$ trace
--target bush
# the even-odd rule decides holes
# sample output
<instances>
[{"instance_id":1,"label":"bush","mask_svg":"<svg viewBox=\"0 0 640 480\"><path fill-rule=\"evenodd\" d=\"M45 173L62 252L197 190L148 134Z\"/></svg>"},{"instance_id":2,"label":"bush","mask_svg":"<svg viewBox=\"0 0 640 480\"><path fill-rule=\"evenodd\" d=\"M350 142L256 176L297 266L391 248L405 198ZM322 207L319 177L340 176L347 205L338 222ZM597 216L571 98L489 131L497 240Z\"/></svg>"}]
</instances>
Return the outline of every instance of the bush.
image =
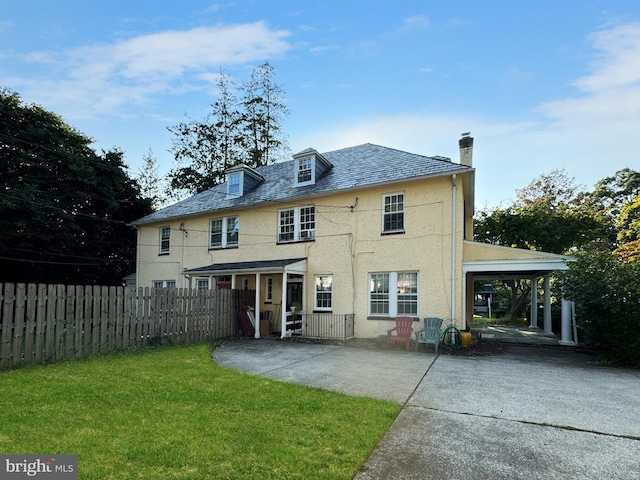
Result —
<instances>
[{"instance_id":1,"label":"bush","mask_svg":"<svg viewBox=\"0 0 640 480\"><path fill-rule=\"evenodd\" d=\"M564 297L575 302L577 324L583 336L582 340L587 346L596 350L609 363L621 365L640 365L640 262L624 262L618 255L601 252L589 252L576 255L576 261L569 264L569 270L562 273Z\"/></svg>"}]
</instances>

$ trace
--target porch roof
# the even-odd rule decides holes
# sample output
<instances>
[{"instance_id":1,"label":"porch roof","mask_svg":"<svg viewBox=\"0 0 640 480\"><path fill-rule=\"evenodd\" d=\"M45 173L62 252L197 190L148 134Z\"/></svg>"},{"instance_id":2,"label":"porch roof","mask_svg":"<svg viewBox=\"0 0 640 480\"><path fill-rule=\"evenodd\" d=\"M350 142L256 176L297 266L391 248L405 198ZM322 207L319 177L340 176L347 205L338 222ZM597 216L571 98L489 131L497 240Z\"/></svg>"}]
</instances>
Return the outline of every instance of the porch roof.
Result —
<instances>
[{"instance_id":1,"label":"porch roof","mask_svg":"<svg viewBox=\"0 0 640 480\"><path fill-rule=\"evenodd\" d=\"M284 273L282 272L304 274L306 271L307 258L294 258L292 259L284 259L222 263L218 263L186 270L185 275L198 275L213 274L217 275L228 274L242 274L249 273L253 274L260 273Z\"/></svg>"}]
</instances>

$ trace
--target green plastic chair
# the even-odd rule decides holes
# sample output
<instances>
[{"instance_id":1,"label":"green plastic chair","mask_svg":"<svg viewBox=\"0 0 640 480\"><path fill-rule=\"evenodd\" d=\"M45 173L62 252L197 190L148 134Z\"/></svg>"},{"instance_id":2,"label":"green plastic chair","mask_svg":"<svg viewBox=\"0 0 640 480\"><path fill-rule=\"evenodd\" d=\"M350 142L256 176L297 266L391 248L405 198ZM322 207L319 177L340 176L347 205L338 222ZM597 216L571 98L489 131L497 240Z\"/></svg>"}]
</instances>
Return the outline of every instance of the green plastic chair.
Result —
<instances>
[{"instance_id":1,"label":"green plastic chair","mask_svg":"<svg viewBox=\"0 0 640 480\"><path fill-rule=\"evenodd\" d=\"M416 342L416 352L418 349L419 344L434 344L435 352L437 355L438 351L438 347L442 330L443 319L436 317L428 317L424 319L424 328L415 332Z\"/></svg>"}]
</instances>

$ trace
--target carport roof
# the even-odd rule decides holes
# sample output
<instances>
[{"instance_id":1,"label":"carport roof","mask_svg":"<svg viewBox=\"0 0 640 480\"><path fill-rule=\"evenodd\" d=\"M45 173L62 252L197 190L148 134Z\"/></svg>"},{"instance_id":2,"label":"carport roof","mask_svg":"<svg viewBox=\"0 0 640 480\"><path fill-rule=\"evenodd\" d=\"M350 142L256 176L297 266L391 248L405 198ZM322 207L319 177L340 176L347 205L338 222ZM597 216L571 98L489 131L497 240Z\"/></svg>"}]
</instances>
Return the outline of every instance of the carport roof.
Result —
<instances>
[{"instance_id":1,"label":"carport roof","mask_svg":"<svg viewBox=\"0 0 640 480\"><path fill-rule=\"evenodd\" d=\"M573 261L571 257L543 252L520 249L468 241L464 241L465 253L463 263L463 273L473 273L475 279L538 278L554 271L569 269L566 262Z\"/></svg>"}]
</instances>

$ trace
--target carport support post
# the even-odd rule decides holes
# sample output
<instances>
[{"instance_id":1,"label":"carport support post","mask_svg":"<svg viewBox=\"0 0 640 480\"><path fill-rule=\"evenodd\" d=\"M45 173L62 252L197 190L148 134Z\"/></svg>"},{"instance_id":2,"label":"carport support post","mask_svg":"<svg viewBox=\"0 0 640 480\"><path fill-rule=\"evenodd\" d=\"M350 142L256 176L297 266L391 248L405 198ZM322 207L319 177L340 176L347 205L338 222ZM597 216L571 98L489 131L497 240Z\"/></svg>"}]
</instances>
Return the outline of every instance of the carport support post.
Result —
<instances>
[{"instance_id":1,"label":"carport support post","mask_svg":"<svg viewBox=\"0 0 640 480\"><path fill-rule=\"evenodd\" d=\"M537 328L538 314L537 302L538 294L537 288L539 279L536 277L531 280L532 284L531 293L530 328Z\"/></svg>"},{"instance_id":2,"label":"carport support post","mask_svg":"<svg viewBox=\"0 0 640 480\"><path fill-rule=\"evenodd\" d=\"M551 312L550 289L550 279L549 275L545 275L544 278L544 333L549 335L553 335L552 329Z\"/></svg>"},{"instance_id":3,"label":"carport support post","mask_svg":"<svg viewBox=\"0 0 640 480\"><path fill-rule=\"evenodd\" d=\"M561 327L561 338L559 342L561 345L565 345L570 346L575 345L575 342L571 340L571 302L562 298L562 307L561 311L562 313L561 320L562 318Z\"/></svg>"}]
</instances>

